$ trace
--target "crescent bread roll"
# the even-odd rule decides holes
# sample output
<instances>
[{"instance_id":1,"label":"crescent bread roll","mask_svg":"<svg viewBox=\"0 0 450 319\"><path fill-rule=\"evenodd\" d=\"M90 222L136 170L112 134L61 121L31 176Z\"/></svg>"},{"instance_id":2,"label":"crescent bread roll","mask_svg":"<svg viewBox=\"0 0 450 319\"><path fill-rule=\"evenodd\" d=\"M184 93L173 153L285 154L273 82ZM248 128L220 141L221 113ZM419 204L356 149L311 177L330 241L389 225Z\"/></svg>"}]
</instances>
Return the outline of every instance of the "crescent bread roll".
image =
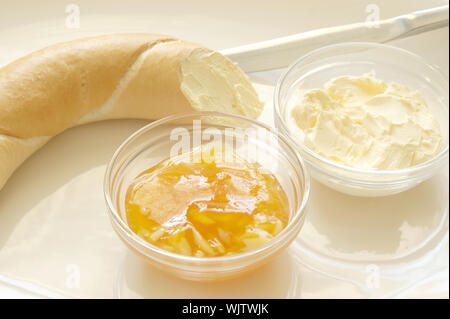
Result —
<instances>
[{"instance_id":1,"label":"crescent bread roll","mask_svg":"<svg viewBox=\"0 0 450 319\"><path fill-rule=\"evenodd\" d=\"M18 166L52 137L68 128L85 123L110 119L131 118L155 120L176 113L192 111L217 111L241 114L255 119L262 110L263 106L247 77L233 62L218 53L198 45L162 35L144 34L120 34L81 39L48 47L19 59L0 69L0 190Z\"/></svg>"}]
</instances>

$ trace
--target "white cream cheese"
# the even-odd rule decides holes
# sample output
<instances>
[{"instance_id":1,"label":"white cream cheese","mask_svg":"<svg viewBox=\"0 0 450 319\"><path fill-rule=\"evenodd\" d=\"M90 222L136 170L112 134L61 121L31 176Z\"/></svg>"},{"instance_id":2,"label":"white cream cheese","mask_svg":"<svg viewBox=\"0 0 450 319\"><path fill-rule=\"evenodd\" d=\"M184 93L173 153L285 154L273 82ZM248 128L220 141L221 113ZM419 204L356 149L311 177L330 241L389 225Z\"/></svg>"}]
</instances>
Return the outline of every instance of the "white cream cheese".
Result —
<instances>
[{"instance_id":1,"label":"white cream cheese","mask_svg":"<svg viewBox=\"0 0 450 319\"><path fill-rule=\"evenodd\" d=\"M438 121L429 113L424 97L418 92L412 91L407 87L392 83L386 83L377 79L373 72L359 77L343 76L331 80L325 84L324 89L313 89L302 94L300 101L293 109L291 114L296 124L304 132L304 142L305 146L322 156L345 165L358 168L384 170L404 168L416 165L433 158L439 151L442 138Z\"/></svg>"},{"instance_id":2,"label":"white cream cheese","mask_svg":"<svg viewBox=\"0 0 450 319\"><path fill-rule=\"evenodd\" d=\"M257 94L244 72L235 66L232 62L216 52L210 51L203 49L196 49L182 64L181 70L182 76L181 89L193 108L200 111L217 111L244 115L253 118L257 118L260 114L263 108L263 103L260 102Z\"/></svg>"}]
</instances>

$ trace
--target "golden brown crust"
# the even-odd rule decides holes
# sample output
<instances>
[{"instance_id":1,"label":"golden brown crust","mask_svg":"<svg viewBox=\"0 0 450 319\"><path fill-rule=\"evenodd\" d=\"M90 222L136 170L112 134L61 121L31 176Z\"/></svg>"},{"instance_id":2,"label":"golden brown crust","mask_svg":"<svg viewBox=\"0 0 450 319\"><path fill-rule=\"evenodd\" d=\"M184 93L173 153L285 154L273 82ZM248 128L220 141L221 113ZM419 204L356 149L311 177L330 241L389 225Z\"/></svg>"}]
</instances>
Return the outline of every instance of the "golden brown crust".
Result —
<instances>
[{"instance_id":1,"label":"golden brown crust","mask_svg":"<svg viewBox=\"0 0 450 319\"><path fill-rule=\"evenodd\" d=\"M156 35L138 34L128 34L87 38L51 46L33 53L6 66L0 70L0 134L23 138L38 136L53 136L72 125L82 116L90 112L104 103L116 87L120 79L137 57L145 50L158 42L172 40L170 37Z\"/></svg>"}]
</instances>

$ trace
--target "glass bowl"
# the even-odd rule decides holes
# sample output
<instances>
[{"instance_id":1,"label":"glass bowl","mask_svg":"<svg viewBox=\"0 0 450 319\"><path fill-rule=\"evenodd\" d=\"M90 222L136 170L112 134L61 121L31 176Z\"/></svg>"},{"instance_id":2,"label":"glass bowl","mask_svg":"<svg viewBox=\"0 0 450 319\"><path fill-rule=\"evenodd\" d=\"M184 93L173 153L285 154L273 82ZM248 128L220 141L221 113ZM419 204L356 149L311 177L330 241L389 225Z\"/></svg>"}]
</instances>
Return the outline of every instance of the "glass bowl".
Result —
<instances>
[{"instance_id":1,"label":"glass bowl","mask_svg":"<svg viewBox=\"0 0 450 319\"><path fill-rule=\"evenodd\" d=\"M304 222L309 195L310 185L309 177L300 158L284 137L275 130L259 122L236 115L231 115L214 112L200 112L170 116L154 122L137 131L118 148L107 167L104 183L104 193L109 215L113 228L125 244L133 251L155 266L182 278L197 281L213 281L231 278L251 270L264 263L290 244L297 236ZM190 151L201 139L203 143L207 143L218 136L222 140L233 136L239 155L258 162L262 168L270 170L278 179L288 198L289 204L289 220L287 225L280 233L267 243L252 250L233 255L217 257L193 257L172 253L152 245L135 234L127 225L125 209L125 198L128 187L141 172L153 166L162 160L174 155L173 150L179 147L180 137L185 138L183 146L189 146L181 152Z\"/></svg>"},{"instance_id":2,"label":"glass bowl","mask_svg":"<svg viewBox=\"0 0 450 319\"><path fill-rule=\"evenodd\" d=\"M426 63L421 57L402 49L382 44L370 43L342 43L324 47L311 52L294 62L281 77L277 83L274 97L275 113L275 124L282 134L286 136L295 147L302 157L312 177L324 184L336 190L350 195L371 197L395 194L409 189L434 175L444 166L448 164L449 148L448 144L449 138L449 93L448 80L434 67ZM387 82L395 82L409 87L414 90L419 90L424 95L430 111L437 119L440 125L443 137L440 153L432 159L419 165L403 169L393 170L367 170L346 166L323 157L303 145L301 132L290 115L291 111L302 92L315 88L322 88L327 81L333 78L345 75L360 76L371 71L375 71L376 77Z\"/></svg>"}]
</instances>

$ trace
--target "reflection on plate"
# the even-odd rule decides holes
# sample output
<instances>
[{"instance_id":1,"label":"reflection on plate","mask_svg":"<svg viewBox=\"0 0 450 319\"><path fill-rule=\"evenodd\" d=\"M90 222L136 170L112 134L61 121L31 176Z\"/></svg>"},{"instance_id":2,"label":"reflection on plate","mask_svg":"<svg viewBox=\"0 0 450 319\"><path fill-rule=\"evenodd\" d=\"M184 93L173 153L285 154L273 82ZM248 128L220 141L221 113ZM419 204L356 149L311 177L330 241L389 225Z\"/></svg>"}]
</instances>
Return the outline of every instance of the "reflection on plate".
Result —
<instances>
[{"instance_id":1,"label":"reflection on plate","mask_svg":"<svg viewBox=\"0 0 450 319\"><path fill-rule=\"evenodd\" d=\"M398 263L418 258L423 255L443 239L448 228L448 180L444 173L406 192L396 195L378 198L358 198L338 193L318 183L313 183L312 202L312 213L303 229L297 243L305 249L327 258L338 260L347 263L361 264L378 263L394 265ZM316 197L320 195L322 200Z\"/></svg>"}]
</instances>

